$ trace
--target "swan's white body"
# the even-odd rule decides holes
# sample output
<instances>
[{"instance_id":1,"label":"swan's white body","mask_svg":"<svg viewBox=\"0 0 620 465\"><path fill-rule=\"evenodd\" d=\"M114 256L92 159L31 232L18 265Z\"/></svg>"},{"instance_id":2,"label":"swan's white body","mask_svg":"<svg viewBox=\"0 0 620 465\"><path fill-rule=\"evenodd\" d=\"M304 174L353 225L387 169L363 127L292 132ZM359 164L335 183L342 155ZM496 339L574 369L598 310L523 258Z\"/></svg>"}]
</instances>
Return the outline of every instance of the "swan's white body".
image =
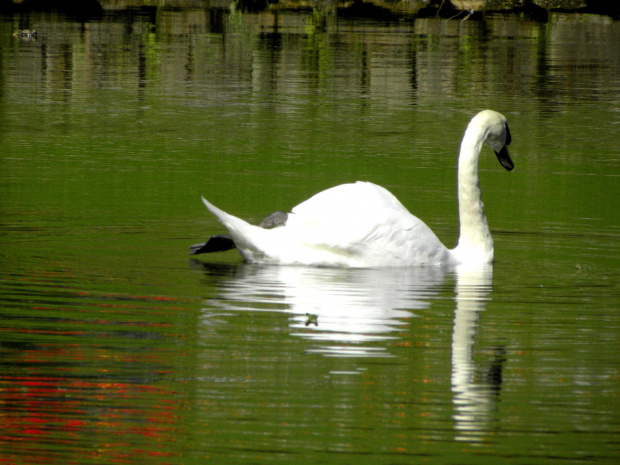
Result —
<instances>
[{"instance_id":1,"label":"swan's white body","mask_svg":"<svg viewBox=\"0 0 620 465\"><path fill-rule=\"evenodd\" d=\"M478 160L484 141L491 146L506 169L513 169L505 146L510 142L510 135L505 118L495 111L485 110L472 119L462 141L458 165L458 191L461 228L459 242L455 249L448 250L425 223L413 215L386 189L368 182L340 185L321 192L293 208L283 226L267 229L252 225L219 209L203 198L205 205L227 228L235 245L245 260L254 263L327 266L370 267L382 267L492 263L494 254L493 243L481 200L478 173Z\"/></svg>"}]
</instances>

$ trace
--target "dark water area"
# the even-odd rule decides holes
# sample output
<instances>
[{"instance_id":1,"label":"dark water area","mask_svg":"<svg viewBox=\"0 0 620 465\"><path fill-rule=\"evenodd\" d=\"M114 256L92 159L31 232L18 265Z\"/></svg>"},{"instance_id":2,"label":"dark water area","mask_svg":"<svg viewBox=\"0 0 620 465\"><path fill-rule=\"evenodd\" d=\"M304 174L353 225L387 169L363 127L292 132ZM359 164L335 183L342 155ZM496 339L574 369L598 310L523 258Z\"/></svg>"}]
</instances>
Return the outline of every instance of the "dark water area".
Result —
<instances>
[{"instance_id":1,"label":"dark water area","mask_svg":"<svg viewBox=\"0 0 620 465\"><path fill-rule=\"evenodd\" d=\"M234 8L138 9L83 15L55 11L2 11L0 18L0 464L276 463L599 464L618 462L620 418L620 208L620 23L609 16L552 12L544 23L524 14L494 13L464 21L432 17L389 21L293 12L252 13ZM244 264L236 251L196 258L188 256L188 246L224 230L199 201L201 194L228 211L256 223L274 210L288 210L320 190L360 179L386 186L451 248L457 239L456 156L468 120L484 107L502 112L509 120L515 169L507 174L487 150L480 161L481 188L497 254L494 267L477 271L424 268L386 270L257 266ZM24 29L37 29L36 37L14 36Z\"/></svg>"}]
</instances>

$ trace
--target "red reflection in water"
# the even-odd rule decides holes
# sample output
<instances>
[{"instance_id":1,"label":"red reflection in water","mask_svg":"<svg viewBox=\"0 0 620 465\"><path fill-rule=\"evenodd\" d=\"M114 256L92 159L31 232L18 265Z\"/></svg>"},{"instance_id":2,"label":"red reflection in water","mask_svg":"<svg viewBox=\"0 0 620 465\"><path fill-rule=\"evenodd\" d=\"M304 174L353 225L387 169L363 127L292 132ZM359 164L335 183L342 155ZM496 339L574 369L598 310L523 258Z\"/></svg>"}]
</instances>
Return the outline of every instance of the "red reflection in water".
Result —
<instances>
[{"instance_id":1,"label":"red reflection in water","mask_svg":"<svg viewBox=\"0 0 620 465\"><path fill-rule=\"evenodd\" d=\"M0 379L0 450L4 450L0 463L68 463L66 455L56 458L56 454L48 455L45 451L63 449L79 463L79 457L73 454L86 455L89 461L95 458L114 463L144 463L145 457L149 457L148 463L153 463L153 457L164 458L174 456L175 452L166 448L175 435L177 419L176 404L172 400L174 392L153 385L99 381L89 381L57 377L31 377L5 376Z\"/></svg>"},{"instance_id":2,"label":"red reflection in water","mask_svg":"<svg viewBox=\"0 0 620 465\"><path fill-rule=\"evenodd\" d=\"M20 307L12 321L0 328L3 343L9 341L8 350L0 355L4 365L0 375L0 464L86 464L91 463L156 464L167 463L179 454L173 447L178 436L180 403L175 398L175 392L162 386L161 376L170 373L170 352L166 345L150 347L151 341L159 343L170 336L176 339L184 335L167 333L173 325L168 318L171 312L187 309L180 306L186 300L173 297L89 293L68 288L60 275L54 276L58 283L35 295L38 299L19 299ZM43 277L33 272L33 277L24 278L30 285Z\"/></svg>"}]
</instances>

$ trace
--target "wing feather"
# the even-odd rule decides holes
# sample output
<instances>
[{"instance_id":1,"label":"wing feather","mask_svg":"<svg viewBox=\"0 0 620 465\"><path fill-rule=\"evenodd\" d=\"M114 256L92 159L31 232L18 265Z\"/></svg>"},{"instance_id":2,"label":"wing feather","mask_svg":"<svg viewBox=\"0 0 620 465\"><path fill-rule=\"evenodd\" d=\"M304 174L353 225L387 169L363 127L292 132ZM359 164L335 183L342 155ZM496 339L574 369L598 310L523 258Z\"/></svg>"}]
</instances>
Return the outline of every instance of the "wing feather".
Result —
<instances>
[{"instance_id":1,"label":"wing feather","mask_svg":"<svg viewBox=\"0 0 620 465\"><path fill-rule=\"evenodd\" d=\"M309 245L322 246L362 255L369 253L374 249L401 256L408 253L406 248L411 246L411 240L417 238L433 248L441 244L432 231L420 220L409 212L396 197L384 188L374 184L365 182L340 185L317 194L293 209L286 227L297 229L299 238Z\"/></svg>"}]
</instances>

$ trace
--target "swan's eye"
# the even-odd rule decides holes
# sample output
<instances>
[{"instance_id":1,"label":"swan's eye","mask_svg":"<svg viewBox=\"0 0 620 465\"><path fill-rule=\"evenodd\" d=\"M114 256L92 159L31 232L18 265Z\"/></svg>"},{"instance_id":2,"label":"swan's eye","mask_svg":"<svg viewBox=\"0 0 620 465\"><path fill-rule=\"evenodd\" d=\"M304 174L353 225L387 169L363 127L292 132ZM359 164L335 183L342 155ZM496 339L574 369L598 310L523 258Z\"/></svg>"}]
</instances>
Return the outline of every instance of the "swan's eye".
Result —
<instances>
[{"instance_id":1,"label":"swan's eye","mask_svg":"<svg viewBox=\"0 0 620 465\"><path fill-rule=\"evenodd\" d=\"M509 123L505 123L506 135L506 140L505 144L508 145L510 145L511 141L511 135L510 130L508 124Z\"/></svg>"}]
</instances>

